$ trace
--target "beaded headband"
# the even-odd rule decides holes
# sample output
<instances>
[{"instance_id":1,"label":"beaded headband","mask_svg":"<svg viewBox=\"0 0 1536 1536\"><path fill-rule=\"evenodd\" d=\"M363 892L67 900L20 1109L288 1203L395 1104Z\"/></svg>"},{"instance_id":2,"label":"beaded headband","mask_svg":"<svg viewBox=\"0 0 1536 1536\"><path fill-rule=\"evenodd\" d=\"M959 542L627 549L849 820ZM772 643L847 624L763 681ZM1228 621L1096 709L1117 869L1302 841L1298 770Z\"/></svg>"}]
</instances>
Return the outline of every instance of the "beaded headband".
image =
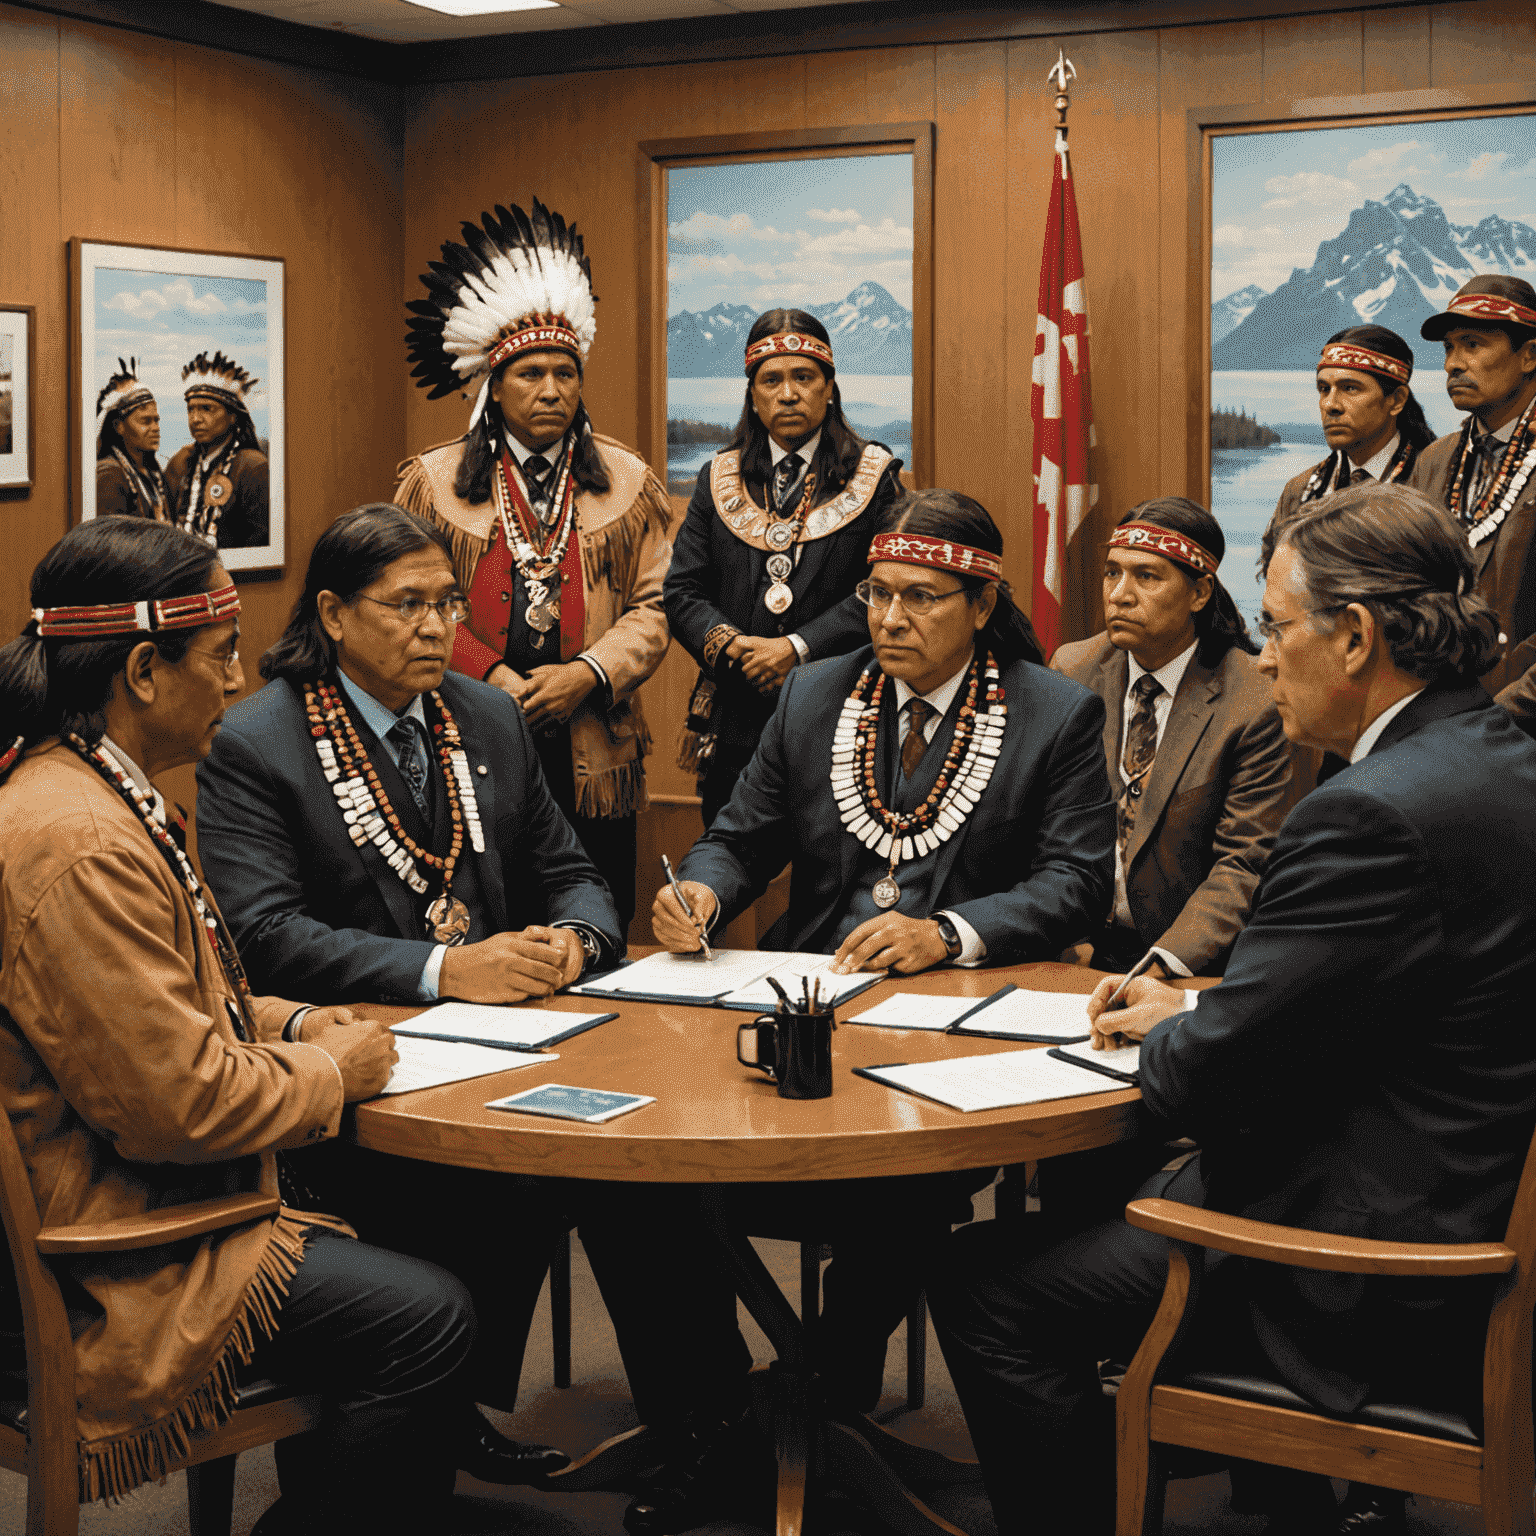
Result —
<instances>
[{"instance_id":1,"label":"beaded headband","mask_svg":"<svg viewBox=\"0 0 1536 1536\"><path fill-rule=\"evenodd\" d=\"M102 605L32 609L31 614L42 637L96 639L111 635L204 627L235 617L241 612L237 588L232 584L216 590L172 598Z\"/></svg>"},{"instance_id":2,"label":"beaded headband","mask_svg":"<svg viewBox=\"0 0 1536 1536\"><path fill-rule=\"evenodd\" d=\"M1445 313L1483 320L1512 322L1526 328L1536 329L1536 309L1498 295L1474 293L1457 295L1448 304Z\"/></svg>"},{"instance_id":3,"label":"beaded headband","mask_svg":"<svg viewBox=\"0 0 1536 1536\"><path fill-rule=\"evenodd\" d=\"M890 561L946 569L963 576L975 576L990 580L1002 579L1001 557L984 550L940 539L898 532L877 534L870 547L867 563Z\"/></svg>"},{"instance_id":4,"label":"beaded headband","mask_svg":"<svg viewBox=\"0 0 1536 1536\"><path fill-rule=\"evenodd\" d=\"M1219 561L1211 553L1194 541L1172 530L1148 523L1130 521L1115 528L1108 539L1108 547L1126 547L1156 554L1185 565L1200 575L1216 576Z\"/></svg>"},{"instance_id":5,"label":"beaded headband","mask_svg":"<svg viewBox=\"0 0 1536 1536\"><path fill-rule=\"evenodd\" d=\"M146 402L153 403L155 399L153 392L147 387L135 381L134 386L108 395L101 405L97 413L97 428L98 434L109 417L115 413L125 413Z\"/></svg>"},{"instance_id":6,"label":"beaded headband","mask_svg":"<svg viewBox=\"0 0 1536 1536\"><path fill-rule=\"evenodd\" d=\"M829 345L812 336L796 332L781 332L762 338L748 347L745 354L745 372L750 376L756 367L768 357L778 355L810 357L835 370L833 354Z\"/></svg>"},{"instance_id":7,"label":"beaded headband","mask_svg":"<svg viewBox=\"0 0 1536 1536\"><path fill-rule=\"evenodd\" d=\"M496 343L487 356L488 369L493 370L508 360L524 352L540 350L560 350L570 353L580 364L583 354L580 339L562 316L548 316L540 318L536 324L524 326Z\"/></svg>"},{"instance_id":8,"label":"beaded headband","mask_svg":"<svg viewBox=\"0 0 1536 1536\"><path fill-rule=\"evenodd\" d=\"M1335 342L1324 346L1317 368L1338 367L1376 373L1384 376L1402 385L1408 385L1414 370L1411 362L1406 363L1397 358L1350 343Z\"/></svg>"}]
</instances>

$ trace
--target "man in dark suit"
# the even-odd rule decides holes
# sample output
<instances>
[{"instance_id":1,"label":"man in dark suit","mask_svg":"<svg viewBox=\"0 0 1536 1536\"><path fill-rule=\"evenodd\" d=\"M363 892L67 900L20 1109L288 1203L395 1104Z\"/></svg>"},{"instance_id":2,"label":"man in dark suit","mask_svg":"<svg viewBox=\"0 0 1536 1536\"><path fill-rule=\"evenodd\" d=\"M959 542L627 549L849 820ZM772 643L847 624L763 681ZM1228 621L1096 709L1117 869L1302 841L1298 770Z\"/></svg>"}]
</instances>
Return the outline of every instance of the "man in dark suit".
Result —
<instances>
[{"instance_id":1,"label":"man in dark suit","mask_svg":"<svg viewBox=\"0 0 1536 1536\"><path fill-rule=\"evenodd\" d=\"M1274 706L1271 686L1253 661L1258 649L1216 573L1226 545L1216 518L1192 501L1171 497L1145 502L1123 516L1109 540L1103 582L1106 630L1091 639L1062 646L1052 660L1052 667L1095 691L1106 704L1104 743L1111 784L1120 790L1115 899L1108 926L1093 938L1091 965L1122 972L1155 947L1165 977L1220 974L1249 913L1260 874L1291 800L1291 753Z\"/></svg>"},{"instance_id":2,"label":"man in dark suit","mask_svg":"<svg viewBox=\"0 0 1536 1536\"><path fill-rule=\"evenodd\" d=\"M1102 922L1112 882L1113 818L1102 753L1103 704L1086 690L1042 667L1033 633L1000 582L1002 538L983 507L956 492L929 491L896 502L869 552L869 580L860 586L873 647L793 672L750 765L711 828L682 861L679 882L702 922L726 921L756 898L788 858L794 861L789 909L768 947L836 953L840 969L910 973L949 961L970 965L1053 958L1069 939ZM754 1192L744 1200L748 1220L822 1219L835 1238L836 1262L828 1273L819 1367L835 1411L870 1411L878 1399L887 1338L921 1287L924 1263L955 1221L969 1220L969 1195L991 1177L984 1173L838 1182ZM696 949L700 937L668 888L652 915L658 941L677 951Z\"/></svg>"},{"instance_id":3,"label":"man in dark suit","mask_svg":"<svg viewBox=\"0 0 1536 1536\"><path fill-rule=\"evenodd\" d=\"M1140 1040L1145 1107L1167 1127L1199 1137L1202 1154L1139 1190L1264 1220L1372 1238L1458 1242L1501 1235L1536 1119L1536 1044L1521 1026L1536 979L1536 914L1526 896L1536 851L1536 750L1475 682L1498 654L1498 619L1471 588L1468 544L1440 509L1403 487L1360 486L1316 502L1283 528L1268 566L1262 658L1288 738L1340 754L1349 766L1303 800L1285 822L1221 985L1190 1000L1157 980L1137 979L1126 1008L1104 1013L1113 981L1095 993L1096 1028ZM1129 1357L1155 1309L1167 1268L1164 1241L1115 1220L1055 1240L1049 1222L1013 1224L953 1250L947 1278L929 1288L935 1317L1002 1529L1112 1529L1112 1411L1099 1389L1096 1360ZM1349 1413L1366 1400L1476 1400L1480 1334L1489 1292L1470 1303L1432 1286L1230 1263L1213 1259L1201 1308L1222 1363L1254 1364L1329 1412ZM1286 1531L1334 1530L1332 1491L1274 1473L1267 1494ZM1401 1530L1401 1497L1355 1488L1347 1529Z\"/></svg>"},{"instance_id":4,"label":"man in dark suit","mask_svg":"<svg viewBox=\"0 0 1536 1536\"><path fill-rule=\"evenodd\" d=\"M199 768L198 852L255 985L316 1003L383 997L511 1002L548 994L623 949L614 902L553 801L518 707L502 692L446 671L455 626L465 607L442 531L398 507L374 504L338 518L317 543L293 619L260 666L268 686L227 713L212 754ZM431 1168L340 1142L292 1157L295 1172L372 1242L439 1262L462 1279L483 1308L474 1390L477 1400L512 1409L527 1331L553 1242L569 1223L553 1197L525 1187L516 1220L484 1218L507 1205L512 1186L496 1175ZM565 1463L559 1453L506 1441L478 1413L466 1412L459 1466L488 1481L526 1482ZM302 1016L289 1026L302 1039Z\"/></svg>"}]
</instances>

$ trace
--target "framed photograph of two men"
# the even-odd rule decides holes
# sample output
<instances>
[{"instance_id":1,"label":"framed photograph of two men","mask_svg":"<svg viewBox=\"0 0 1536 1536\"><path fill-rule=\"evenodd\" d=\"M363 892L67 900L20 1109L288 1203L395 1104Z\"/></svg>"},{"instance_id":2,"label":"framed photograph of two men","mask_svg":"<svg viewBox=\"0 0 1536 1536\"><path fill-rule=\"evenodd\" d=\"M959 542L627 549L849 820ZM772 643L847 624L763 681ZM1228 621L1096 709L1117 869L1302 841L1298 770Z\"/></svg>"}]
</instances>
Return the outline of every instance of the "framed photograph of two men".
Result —
<instances>
[{"instance_id":1,"label":"framed photograph of two men","mask_svg":"<svg viewBox=\"0 0 1536 1536\"><path fill-rule=\"evenodd\" d=\"M79 520L108 515L144 516L177 523L220 549L224 566L234 572L281 567L285 548L284 265L282 259L109 243L75 237L70 243L73 326L71 413L74 509Z\"/></svg>"}]
</instances>

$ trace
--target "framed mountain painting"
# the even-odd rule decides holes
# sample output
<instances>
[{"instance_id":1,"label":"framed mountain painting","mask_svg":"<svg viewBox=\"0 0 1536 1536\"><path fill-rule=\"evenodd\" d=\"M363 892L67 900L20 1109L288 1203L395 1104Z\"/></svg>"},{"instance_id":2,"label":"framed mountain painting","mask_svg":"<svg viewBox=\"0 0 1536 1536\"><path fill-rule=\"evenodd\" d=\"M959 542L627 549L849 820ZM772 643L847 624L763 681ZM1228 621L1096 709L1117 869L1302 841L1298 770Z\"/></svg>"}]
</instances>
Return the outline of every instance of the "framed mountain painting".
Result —
<instances>
[{"instance_id":1,"label":"framed mountain painting","mask_svg":"<svg viewBox=\"0 0 1536 1536\"><path fill-rule=\"evenodd\" d=\"M1323 343L1341 329L1366 323L1387 326L1412 344L1416 364L1411 387L1437 434L1457 429L1462 418L1445 395L1441 345L1420 339L1419 326L1475 274L1500 273L1536 280L1536 113L1526 110L1344 124L1302 125L1280 131L1209 129L1211 504L1227 535L1229 560L1242 567L1230 588L1247 615L1256 615L1260 592L1247 576L1285 481L1327 455L1315 393L1315 368Z\"/></svg>"},{"instance_id":2,"label":"framed mountain painting","mask_svg":"<svg viewBox=\"0 0 1536 1536\"><path fill-rule=\"evenodd\" d=\"M668 487L674 496L689 497L701 468L730 441L747 399L743 359L747 334L757 316L772 308L801 309L823 322L830 334L844 413L859 435L886 445L923 483L930 443L929 229L931 225L932 129L927 123L649 143L640 147L652 164L651 226L657 261L651 288L649 385L652 464L666 462Z\"/></svg>"}]
</instances>

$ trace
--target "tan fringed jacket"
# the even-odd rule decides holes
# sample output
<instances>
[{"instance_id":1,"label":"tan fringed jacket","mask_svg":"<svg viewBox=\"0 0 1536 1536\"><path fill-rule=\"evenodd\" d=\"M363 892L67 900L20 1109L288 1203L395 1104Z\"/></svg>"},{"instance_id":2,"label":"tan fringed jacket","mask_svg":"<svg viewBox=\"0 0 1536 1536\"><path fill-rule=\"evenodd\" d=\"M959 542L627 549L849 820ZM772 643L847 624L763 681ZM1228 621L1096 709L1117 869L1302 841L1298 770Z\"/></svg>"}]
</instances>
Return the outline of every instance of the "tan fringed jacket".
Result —
<instances>
[{"instance_id":1,"label":"tan fringed jacket","mask_svg":"<svg viewBox=\"0 0 1536 1536\"><path fill-rule=\"evenodd\" d=\"M587 817L630 816L647 805L643 761L652 746L637 690L662 662L671 639L662 603L662 584L671 560L669 496L641 457L612 439L593 435L611 487L599 496L580 489L575 499L584 599L583 648L599 661L613 689L613 708L605 710L600 687L585 699L570 719L577 815ZM460 499L452 489L463 453L463 439L431 449L400 465L395 502L438 523L450 537L456 574L472 605L469 619L458 628L452 662L454 669L481 680L505 655L511 594L511 564L498 529L494 499L476 506ZM504 563L503 580L480 568L488 549Z\"/></svg>"},{"instance_id":2,"label":"tan fringed jacket","mask_svg":"<svg viewBox=\"0 0 1536 1536\"><path fill-rule=\"evenodd\" d=\"M241 1043L224 1002L232 993L191 901L128 804L69 748L55 741L34 748L0 787L0 1098L14 1128L44 1226L105 1221L226 1194L278 1190L274 1152L336 1134L344 1101L339 1069L319 1047L280 1042L282 1027L297 1005L270 997L251 1000L258 1043ZM163 1472L190 1432L228 1417L235 1367L278 1328L286 1283L303 1259L303 1227L318 1219L284 1210L279 1216L162 1248L51 1262L60 1276L75 1332L82 1497L116 1496Z\"/></svg>"}]
</instances>

